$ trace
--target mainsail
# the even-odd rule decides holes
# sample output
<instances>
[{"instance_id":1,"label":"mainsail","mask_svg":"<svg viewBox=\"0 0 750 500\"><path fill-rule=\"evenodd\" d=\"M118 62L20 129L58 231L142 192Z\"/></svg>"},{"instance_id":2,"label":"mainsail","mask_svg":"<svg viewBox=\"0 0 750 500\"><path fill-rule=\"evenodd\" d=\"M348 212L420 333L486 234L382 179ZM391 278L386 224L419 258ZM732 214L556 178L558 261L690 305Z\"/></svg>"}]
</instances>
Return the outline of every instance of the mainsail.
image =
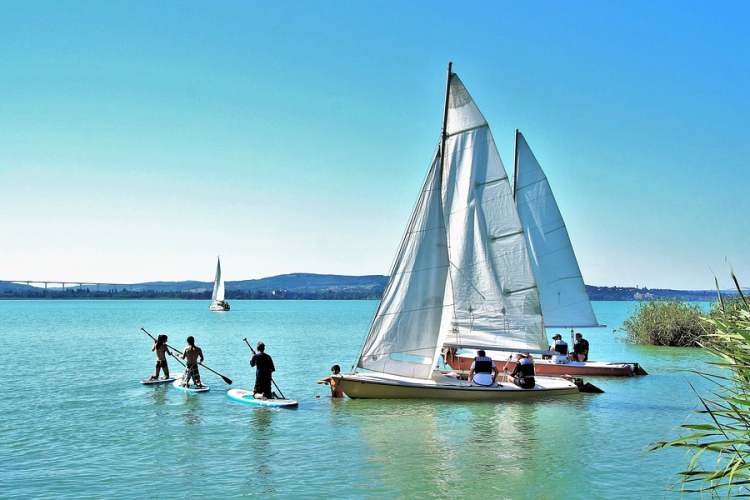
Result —
<instances>
[{"instance_id":1,"label":"mainsail","mask_svg":"<svg viewBox=\"0 0 750 500\"><path fill-rule=\"evenodd\" d=\"M546 327L592 327L599 326L592 308L566 227L546 177L523 135L516 130L516 146L514 192L517 208L526 237L532 266L539 291L544 320Z\"/></svg>"},{"instance_id":2,"label":"mainsail","mask_svg":"<svg viewBox=\"0 0 750 500\"><path fill-rule=\"evenodd\" d=\"M225 291L224 281L221 277L221 272L220 259L221 258L217 257L217 265L215 278L212 296L212 302L218 302L224 301Z\"/></svg>"},{"instance_id":3,"label":"mainsail","mask_svg":"<svg viewBox=\"0 0 750 500\"><path fill-rule=\"evenodd\" d=\"M488 124L458 77L451 77L446 129L443 193L444 212L449 245L453 316L450 324L444 326L446 333L444 344L474 348L529 350L547 348L538 292L529 259L522 227L516 210L508 177L499 155Z\"/></svg>"},{"instance_id":4,"label":"mainsail","mask_svg":"<svg viewBox=\"0 0 750 500\"><path fill-rule=\"evenodd\" d=\"M515 206L509 181L487 123L458 77L450 71L446 96L446 111L442 145L436 154L390 274L390 278L358 362L358 367L379 372L425 379L430 377L441 347L447 345L525 350L547 348L538 294L523 232Z\"/></svg>"}]
</instances>

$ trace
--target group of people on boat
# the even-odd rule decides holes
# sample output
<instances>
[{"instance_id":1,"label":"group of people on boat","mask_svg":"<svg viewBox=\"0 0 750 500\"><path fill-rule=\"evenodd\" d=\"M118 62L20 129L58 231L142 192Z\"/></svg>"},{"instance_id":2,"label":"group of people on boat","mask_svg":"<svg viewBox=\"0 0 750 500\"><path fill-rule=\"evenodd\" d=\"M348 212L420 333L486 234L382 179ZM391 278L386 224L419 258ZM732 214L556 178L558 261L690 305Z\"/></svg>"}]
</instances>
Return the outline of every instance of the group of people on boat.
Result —
<instances>
[{"instance_id":1,"label":"group of people on boat","mask_svg":"<svg viewBox=\"0 0 750 500\"><path fill-rule=\"evenodd\" d=\"M487 356L485 350L478 350L470 369L468 379L477 385L491 387L497 385L497 376L500 374L493 360ZM533 360L528 353L516 353L516 364L512 372L505 368L504 371L509 380L517 386L524 389L530 389L535 387L535 373Z\"/></svg>"},{"instance_id":2,"label":"group of people on boat","mask_svg":"<svg viewBox=\"0 0 750 500\"><path fill-rule=\"evenodd\" d=\"M550 348L550 351L555 353L560 356L564 356L567 360L571 361L584 362L588 360L589 346L589 342L584 338L580 332L576 332L573 351L569 353L569 347L567 342L562 339L562 335L558 333L552 336L553 344Z\"/></svg>"}]
</instances>

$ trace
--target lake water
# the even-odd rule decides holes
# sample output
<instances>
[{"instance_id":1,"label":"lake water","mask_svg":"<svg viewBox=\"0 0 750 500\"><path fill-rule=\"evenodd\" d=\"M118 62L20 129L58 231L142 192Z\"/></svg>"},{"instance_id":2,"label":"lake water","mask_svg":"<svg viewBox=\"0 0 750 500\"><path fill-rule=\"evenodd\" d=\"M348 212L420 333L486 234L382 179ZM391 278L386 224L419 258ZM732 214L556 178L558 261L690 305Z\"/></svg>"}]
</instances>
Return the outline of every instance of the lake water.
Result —
<instances>
[{"instance_id":1,"label":"lake water","mask_svg":"<svg viewBox=\"0 0 750 500\"><path fill-rule=\"evenodd\" d=\"M632 346L618 340L613 330L620 327L634 303L594 302L597 318L608 328L583 332L591 343L592 360L639 362L650 373L646 377L589 379L606 393L532 402L478 403L329 399L327 386L315 384L337 363L347 373L358 354L377 305L375 301L233 301L230 313L211 313L204 301L0 301L4 374L0 404L0 497L17 499L140 498L381 498L616 499L679 498L679 493L665 493L672 476L684 467L683 453L675 450L644 453L649 443L669 437L671 429L684 422L698 402L687 381L700 381L687 370L705 365L707 357L696 349ZM183 348L187 336L193 334L206 355L205 364L234 380L231 387L204 368L200 371L211 392L190 396L167 386L143 386L138 382L153 372L152 342L139 328L169 336L169 344ZM275 380L286 396L299 401L299 410L263 409L231 402L225 394L230 387L252 389L255 375L248 362L251 353L243 341L264 341L277 366ZM170 369L177 373L179 365L170 357Z\"/></svg>"}]
</instances>

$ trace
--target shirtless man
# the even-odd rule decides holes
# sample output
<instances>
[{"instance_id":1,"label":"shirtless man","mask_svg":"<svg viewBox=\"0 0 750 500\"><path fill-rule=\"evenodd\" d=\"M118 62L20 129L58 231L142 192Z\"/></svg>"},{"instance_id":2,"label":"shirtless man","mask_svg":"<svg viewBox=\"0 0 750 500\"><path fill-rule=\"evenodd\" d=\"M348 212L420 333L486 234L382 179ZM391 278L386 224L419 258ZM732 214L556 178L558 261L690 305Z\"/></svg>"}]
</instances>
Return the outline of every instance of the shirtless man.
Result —
<instances>
[{"instance_id":1,"label":"shirtless man","mask_svg":"<svg viewBox=\"0 0 750 500\"><path fill-rule=\"evenodd\" d=\"M343 398L343 392L339 386L337 385L337 381L331 376L317 381L318 384L330 385L331 393L332 398ZM331 371L333 375L337 375L340 373L340 369L339 365L332 365Z\"/></svg>"},{"instance_id":2,"label":"shirtless man","mask_svg":"<svg viewBox=\"0 0 750 500\"><path fill-rule=\"evenodd\" d=\"M196 346L194 340L194 336L190 336L186 339L188 344L180 355L184 359L186 360L186 368L182 378L182 386L187 388L191 379L193 380L193 384L199 388L203 387L200 380L200 376L198 368L198 364L204 362L204 356L201 348Z\"/></svg>"}]
</instances>

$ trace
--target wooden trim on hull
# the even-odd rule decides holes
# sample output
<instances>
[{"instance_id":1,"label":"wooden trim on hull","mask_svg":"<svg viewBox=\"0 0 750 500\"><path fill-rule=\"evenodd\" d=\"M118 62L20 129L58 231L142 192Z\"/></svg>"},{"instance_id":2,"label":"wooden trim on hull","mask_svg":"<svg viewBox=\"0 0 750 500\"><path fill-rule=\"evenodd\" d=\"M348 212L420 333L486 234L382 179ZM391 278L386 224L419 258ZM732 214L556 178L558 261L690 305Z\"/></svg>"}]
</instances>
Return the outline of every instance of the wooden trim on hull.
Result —
<instances>
[{"instance_id":1,"label":"wooden trim on hull","mask_svg":"<svg viewBox=\"0 0 750 500\"><path fill-rule=\"evenodd\" d=\"M342 376L339 382L339 386L348 397L354 399L427 399L446 400L483 401L545 398L579 394L579 389L574 385L557 388L541 389L521 389L509 383L502 383L500 387L488 388L468 385L464 386L436 385L412 385L366 379L355 379Z\"/></svg>"},{"instance_id":2,"label":"wooden trim on hull","mask_svg":"<svg viewBox=\"0 0 750 500\"><path fill-rule=\"evenodd\" d=\"M639 375L638 364L634 364L594 362L582 364L578 363L557 364L553 363L544 363L535 358L535 372L537 375L550 376L559 376L563 375L580 376L630 376ZM473 359L460 356L446 362L453 370L469 370ZM497 368L502 372L506 365L505 361L498 360L494 362ZM515 368L515 362L511 361L507 363L507 369L511 371Z\"/></svg>"}]
</instances>

